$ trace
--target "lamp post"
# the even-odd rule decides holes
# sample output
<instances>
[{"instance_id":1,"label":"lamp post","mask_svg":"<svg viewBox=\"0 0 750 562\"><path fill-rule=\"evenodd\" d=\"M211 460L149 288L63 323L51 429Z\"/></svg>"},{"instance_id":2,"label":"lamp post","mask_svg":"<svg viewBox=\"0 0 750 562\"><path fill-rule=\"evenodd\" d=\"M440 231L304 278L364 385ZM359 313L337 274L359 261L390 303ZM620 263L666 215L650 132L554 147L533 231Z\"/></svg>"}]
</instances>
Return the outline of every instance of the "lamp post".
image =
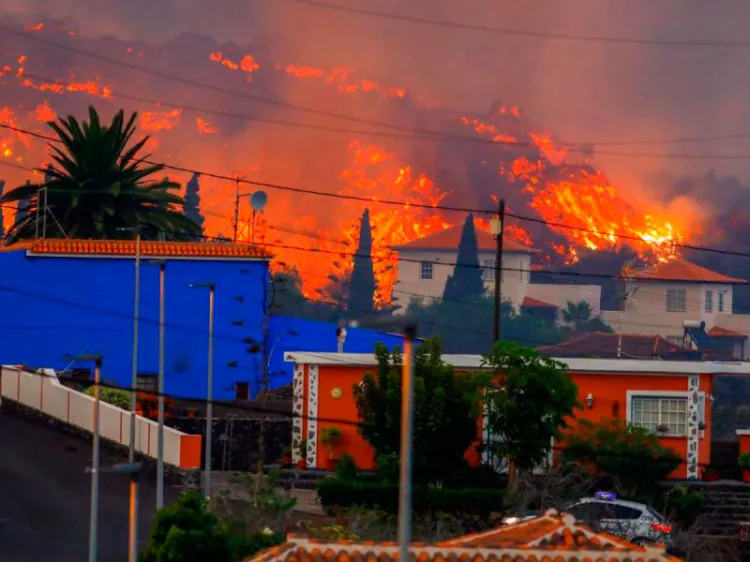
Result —
<instances>
[{"instance_id":1,"label":"lamp post","mask_svg":"<svg viewBox=\"0 0 750 562\"><path fill-rule=\"evenodd\" d=\"M94 386L95 384L93 416L92 466L88 470L91 474L90 521L88 562L96 562L98 557L98 520L99 486L100 442L100 391L102 355L82 355L77 357L66 356L67 361L93 361L94 365Z\"/></svg>"},{"instance_id":2,"label":"lamp post","mask_svg":"<svg viewBox=\"0 0 750 562\"><path fill-rule=\"evenodd\" d=\"M402 389L400 457L399 506L399 561L409 561L409 546L411 538L412 474L413 404L413 396L415 357L415 351L414 347L417 330L417 323L416 319L408 317L397 319L387 319L368 321L364 323L367 327L390 326L398 325L401 329L404 339L404 350L402 368ZM360 327L360 322L354 321L347 324L352 327Z\"/></svg>"},{"instance_id":3,"label":"lamp post","mask_svg":"<svg viewBox=\"0 0 750 562\"><path fill-rule=\"evenodd\" d=\"M138 492L138 479L141 468L141 463L137 462L133 463L117 464L110 467L101 468L98 472L105 473L129 475L129 482L128 539L128 562L137 562L137 512L138 504L137 500Z\"/></svg>"},{"instance_id":4,"label":"lamp post","mask_svg":"<svg viewBox=\"0 0 750 562\"><path fill-rule=\"evenodd\" d=\"M158 421L157 444L157 479L156 506L157 510L162 509L164 505L164 414L165 358L165 278L166 260L153 260L149 263L159 266L159 356L158 379Z\"/></svg>"},{"instance_id":5,"label":"lamp post","mask_svg":"<svg viewBox=\"0 0 750 562\"><path fill-rule=\"evenodd\" d=\"M212 432L213 410L213 347L214 333L213 335L214 321L215 283L212 282L208 283L190 284L191 288L209 288L209 317L208 340L208 360L206 425L205 459L204 496L208 499L210 498L211 482L212 456Z\"/></svg>"},{"instance_id":6,"label":"lamp post","mask_svg":"<svg viewBox=\"0 0 750 562\"><path fill-rule=\"evenodd\" d=\"M135 459L136 425L137 397L137 380L139 340L138 342L139 326L140 279L141 237L141 227L124 227L117 230L125 232L135 232L136 236L135 269L133 331L132 360L131 385L131 407L129 437L129 462L133 463Z\"/></svg>"}]
</instances>

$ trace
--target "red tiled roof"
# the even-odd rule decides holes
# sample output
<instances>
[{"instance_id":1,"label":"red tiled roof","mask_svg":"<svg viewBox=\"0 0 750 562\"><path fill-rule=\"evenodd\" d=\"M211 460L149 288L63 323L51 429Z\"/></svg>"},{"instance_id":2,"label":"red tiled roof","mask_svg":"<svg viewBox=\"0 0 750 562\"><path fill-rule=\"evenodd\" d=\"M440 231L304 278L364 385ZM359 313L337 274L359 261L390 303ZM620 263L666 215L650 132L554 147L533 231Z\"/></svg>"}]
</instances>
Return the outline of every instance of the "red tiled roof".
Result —
<instances>
[{"instance_id":1,"label":"red tiled roof","mask_svg":"<svg viewBox=\"0 0 750 562\"><path fill-rule=\"evenodd\" d=\"M715 337L740 338L748 339L748 335L740 332L717 326L715 326L706 332L708 336Z\"/></svg>"},{"instance_id":2,"label":"red tiled roof","mask_svg":"<svg viewBox=\"0 0 750 562\"><path fill-rule=\"evenodd\" d=\"M422 250L455 251L458 249L461 237L463 226L463 222L442 231L428 235L399 246L394 247L395 250ZM479 252L496 251L496 238L491 234L483 230L476 228L476 233ZM507 253L526 253L535 252L535 250L518 242L505 238L503 245L503 250Z\"/></svg>"},{"instance_id":3,"label":"red tiled roof","mask_svg":"<svg viewBox=\"0 0 750 562\"><path fill-rule=\"evenodd\" d=\"M418 562L444 562L448 560L479 562L582 562L681 562L666 554L663 545L640 546L608 534L594 532L591 528L576 523L574 517L550 510L542 516L513 525L504 526L489 532L466 536L434 544L411 543L410 553ZM360 561L398 562L398 545L393 542L356 542L348 540L332 542L326 542L290 535L285 544L259 553L248 560L252 562L297 562L314 561L319 562Z\"/></svg>"},{"instance_id":4,"label":"red tiled roof","mask_svg":"<svg viewBox=\"0 0 750 562\"><path fill-rule=\"evenodd\" d=\"M520 307L531 308L552 308L556 309L559 308L558 306L553 304L530 297L526 296L523 300Z\"/></svg>"},{"instance_id":5,"label":"red tiled roof","mask_svg":"<svg viewBox=\"0 0 750 562\"><path fill-rule=\"evenodd\" d=\"M617 350L620 343L620 336L614 333L592 332L555 345L541 347L536 350L542 355L558 357L591 357L612 358L617 357ZM650 358L667 357L674 354L695 353L694 350L674 344L660 336L623 334L621 341L621 358Z\"/></svg>"},{"instance_id":6,"label":"red tiled roof","mask_svg":"<svg viewBox=\"0 0 750 562\"><path fill-rule=\"evenodd\" d=\"M155 257L233 259L270 259L271 255L262 247L244 244L209 242L177 242L141 241L140 253L143 258ZM136 255L136 242L132 240L89 240L67 239L44 239L42 240L20 242L6 247L3 251L26 250L29 255L64 255L132 256Z\"/></svg>"},{"instance_id":7,"label":"red tiled roof","mask_svg":"<svg viewBox=\"0 0 750 562\"><path fill-rule=\"evenodd\" d=\"M703 267L684 260L676 260L655 266L655 268L635 272L633 278L637 279L667 281L698 282L709 283L732 284L743 284L748 282L746 280L727 276L710 270Z\"/></svg>"}]
</instances>

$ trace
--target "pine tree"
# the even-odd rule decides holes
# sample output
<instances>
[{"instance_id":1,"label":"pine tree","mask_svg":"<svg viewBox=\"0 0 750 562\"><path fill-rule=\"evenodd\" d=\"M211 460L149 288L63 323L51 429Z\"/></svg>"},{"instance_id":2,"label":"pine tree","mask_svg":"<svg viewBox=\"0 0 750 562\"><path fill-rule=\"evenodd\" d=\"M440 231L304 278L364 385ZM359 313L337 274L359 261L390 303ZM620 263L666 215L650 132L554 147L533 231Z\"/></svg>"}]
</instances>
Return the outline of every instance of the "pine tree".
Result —
<instances>
[{"instance_id":1,"label":"pine tree","mask_svg":"<svg viewBox=\"0 0 750 562\"><path fill-rule=\"evenodd\" d=\"M354 314L374 311L374 301L376 286L372 257L372 237L369 210L365 210L361 219L359 240L357 248L350 282L349 301L349 308Z\"/></svg>"},{"instance_id":2,"label":"pine tree","mask_svg":"<svg viewBox=\"0 0 750 562\"><path fill-rule=\"evenodd\" d=\"M199 193L200 187L199 182L200 174L196 173L192 177L186 186L185 203L183 207L185 216L192 220L203 229L203 227L205 220L200 211L200 197Z\"/></svg>"},{"instance_id":3,"label":"pine tree","mask_svg":"<svg viewBox=\"0 0 750 562\"><path fill-rule=\"evenodd\" d=\"M482 271L479 265L477 237L472 215L468 215L463 226L455 267L453 274L449 276L446 282L443 298L447 301L465 301L482 296L485 292L485 286L482 277Z\"/></svg>"}]
</instances>

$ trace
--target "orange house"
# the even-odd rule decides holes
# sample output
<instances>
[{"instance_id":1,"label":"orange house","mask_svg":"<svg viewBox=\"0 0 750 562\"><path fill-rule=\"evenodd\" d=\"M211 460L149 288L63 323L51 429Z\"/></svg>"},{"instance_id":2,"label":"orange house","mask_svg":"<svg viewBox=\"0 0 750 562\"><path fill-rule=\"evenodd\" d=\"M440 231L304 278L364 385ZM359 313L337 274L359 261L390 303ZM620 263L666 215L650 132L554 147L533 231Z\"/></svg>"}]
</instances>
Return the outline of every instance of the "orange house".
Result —
<instances>
[{"instance_id":1,"label":"orange house","mask_svg":"<svg viewBox=\"0 0 750 562\"><path fill-rule=\"evenodd\" d=\"M576 418L596 421L617 416L655 431L660 427L661 441L685 460L671 476L675 479L698 479L711 459L711 410L713 377L719 375L750 375L750 364L700 361L633 359L566 358L560 360L568 366L568 371L579 390L579 399L584 408L576 414ZM349 453L361 469L374 469L374 450L357 432L358 415L353 398L353 386L361 382L365 373L373 371L377 366L374 354L290 352L285 355L286 360L294 363L293 394L293 452L295 462L299 460L299 442L306 439L306 461L309 468L325 468L328 453L320 442L319 435L326 427L337 426L343 434L339 453ZM444 355L443 360L460 372L481 370L481 355ZM482 430L483 440L491 438Z\"/></svg>"}]
</instances>

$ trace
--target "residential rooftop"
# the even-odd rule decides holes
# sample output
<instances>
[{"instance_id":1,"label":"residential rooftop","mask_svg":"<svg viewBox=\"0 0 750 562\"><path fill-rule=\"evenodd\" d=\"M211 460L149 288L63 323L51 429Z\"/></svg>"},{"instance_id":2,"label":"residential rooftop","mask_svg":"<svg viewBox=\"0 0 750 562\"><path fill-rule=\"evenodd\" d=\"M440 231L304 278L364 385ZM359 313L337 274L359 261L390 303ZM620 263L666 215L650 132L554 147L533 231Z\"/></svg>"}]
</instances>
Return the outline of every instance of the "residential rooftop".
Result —
<instances>
[{"instance_id":1,"label":"residential rooftop","mask_svg":"<svg viewBox=\"0 0 750 562\"><path fill-rule=\"evenodd\" d=\"M265 249L257 245L219 242L195 242L149 241L140 241L140 256L146 258L211 259L218 260L269 260L273 256ZM136 256L136 240L92 240L70 239L40 239L19 242L6 247L1 251L26 251L27 255L38 257L60 257L64 256L73 257L89 256L122 258Z\"/></svg>"},{"instance_id":2,"label":"residential rooftop","mask_svg":"<svg viewBox=\"0 0 750 562\"><path fill-rule=\"evenodd\" d=\"M398 251L420 250L443 251L457 251L459 246L463 227L463 222L443 230L392 248ZM479 228L475 228L479 252L495 252L497 247L496 239L494 235ZM536 253L534 249L519 242L506 238L503 242L503 249L505 253Z\"/></svg>"},{"instance_id":3,"label":"residential rooftop","mask_svg":"<svg viewBox=\"0 0 750 562\"><path fill-rule=\"evenodd\" d=\"M618 347L620 357L635 359L647 359L694 356L699 354L694 350L676 344L658 335L621 334L601 332L591 332L558 344L540 347L536 350L542 355L556 357L590 357L613 358L618 357Z\"/></svg>"},{"instance_id":4,"label":"residential rooftop","mask_svg":"<svg viewBox=\"0 0 750 562\"><path fill-rule=\"evenodd\" d=\"M633 274L633 279L640 280L683 282L712 283L719 284L744 284L748 282L743 279L727 276L692 263L685 260L678 259L666 263L660 264L653 268L637 271Z\"/></svg>"}]
</instances>

